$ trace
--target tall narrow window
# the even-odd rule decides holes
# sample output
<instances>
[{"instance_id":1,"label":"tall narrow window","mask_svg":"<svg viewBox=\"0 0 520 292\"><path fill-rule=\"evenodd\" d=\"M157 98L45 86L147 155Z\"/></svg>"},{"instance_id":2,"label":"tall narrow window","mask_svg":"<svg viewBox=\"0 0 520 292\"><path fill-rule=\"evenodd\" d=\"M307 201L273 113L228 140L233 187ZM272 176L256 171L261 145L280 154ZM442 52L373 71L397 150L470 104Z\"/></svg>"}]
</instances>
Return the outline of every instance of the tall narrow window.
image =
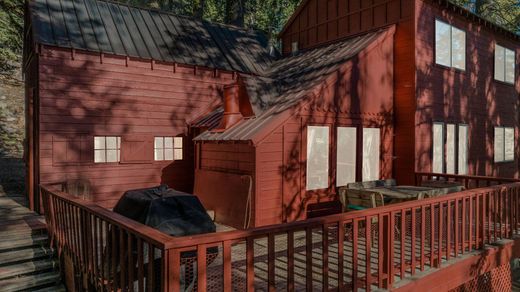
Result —
<instances>
[{"instance_id":1,"label":"tall narrow window","mask_svg":"<svg viewBox=\"0 0 520 292\"><path fill-rule=\"evenodd\" d=\"M362 180L367 181L378 180L380 175L379 173L380 169L380 128L363 128L363 153L362 176Z\"/></svg>"},{"instance_id":2,"label":"tall narrow window","mask_svg":"<svg viewBox=\"0 0 520 292\"><path fill-rule=\"evenodd\" d=\"M514 161L515 157L514 152L514 141L515 137L514 128L508 127L495 127L494 132L494 162L505 162Z\"/></svg>"},{"instance_id":3,"label":"tall narrow window","mask_svg":"<svg viewBox=\"0 0 520 292\"><path fill-rule=\"evenodd\" d=\"M94 139L94 163L101 163L120 162L120 152L121 138L117 136L95 136Z\"/></svg>"},{"instance_id":4,"label":"tall narrow window","mask_svg":"<svg viewBox=\"0 0 520 292\"><path fill-rule=\"evenodd\" d=\"M356 132L356 128L352 127L337 127L337 165L336 186L344 186L348 184L356 181Z\"/></svg>"},{"instance_id":5,"label":"tall narrow window","mask_svg":"<svg viewBox=\"0 0 520 292\"><path fill-rule=\"evenodd\" d=\"M307 129L307 161L306 184L306 190L313 190L329 188L329 177L328 173L329 165L329 127L323 126L309 126Z\"/></svg>"},{"instance_id":6,"label":"tall narrow window","mask_svg":"<svg viewBox=\"0 0 520 292\"><path fill-rule=\"evenodd\" d=\"M466 60L466 32L439 20L435 20L435 55L436 63L444 66L457 68L458 69L465 70Z\"/></svg>"},{"instance_id":7,"label":"tall narrow window","mask_svg":"<svg viewBox=\"0 0 520 292\"><path fill-rule=\"evenodd\" d=\"M499 45L495 45L495 70L494 75L496 80L512 84L514 84L515 80L515 52L512 50L503 47Z\"/></svg>"},{"instance_id":8,"label":"tall narrow window","mask_svg":"<svg viewBox=\"0 0 520 292\"><path fill-rule=\"evenodd\" d=\"M433 150L432 173L443 173L444 169L444 123L433 123Z\"/></svg>"},{"instance_id":9,"label":"tall narrow window","mask_svg":"<svg viewBox=\"0 0 520 292\"><path fill-rule=\"evenodd\" d=\"M460 175L464 175L468 174L468 126L466 125L459 125L458 140L458 174Z\"/></svg>"},{"instance_id":10,"label":"tall narrow window","mask_svg":"<svg viewBox=\"0 0 520 292\"><path fill-rule=\"evenodd\" d=\"M455 138L456 132L456 126L453 124L447 124L446 127L447 134L446 137L446 173L451 174L455 174L456 162L456 142Z\"/></svg>"}]
</instances>

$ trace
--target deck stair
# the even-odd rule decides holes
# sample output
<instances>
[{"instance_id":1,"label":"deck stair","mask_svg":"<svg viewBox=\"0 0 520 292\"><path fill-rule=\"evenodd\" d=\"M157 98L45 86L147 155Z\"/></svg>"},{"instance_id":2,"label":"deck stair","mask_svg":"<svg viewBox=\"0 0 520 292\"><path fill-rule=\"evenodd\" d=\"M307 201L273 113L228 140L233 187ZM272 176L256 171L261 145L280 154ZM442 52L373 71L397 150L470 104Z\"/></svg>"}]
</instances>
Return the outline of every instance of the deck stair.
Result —
<instances>
[{"instance_id":1,"label":"deck stair","mask_svg":"<svg viewBox=\"0 0 520 292\"><path fill-rule=\"evenodd\" d=\"M14 291L65 291L64 285L62 285L58 262L55 251L49 247L49 241L43 216L37 214L24 207L25 197L10 194L6 195L2 190L2 186L0 184L0 290L5 292Z\"/></svg>"}]
</instances>

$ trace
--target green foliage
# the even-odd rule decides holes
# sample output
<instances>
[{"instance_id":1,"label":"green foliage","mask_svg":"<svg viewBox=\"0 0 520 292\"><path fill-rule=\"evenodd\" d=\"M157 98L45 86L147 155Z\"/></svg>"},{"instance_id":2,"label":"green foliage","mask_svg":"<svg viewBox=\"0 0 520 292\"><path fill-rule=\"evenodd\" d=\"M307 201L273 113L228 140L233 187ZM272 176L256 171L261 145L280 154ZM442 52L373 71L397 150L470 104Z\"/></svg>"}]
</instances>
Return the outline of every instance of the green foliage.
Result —
<instances>
[{"instance_id":1,"label":"green foliage","mask_svg":"<svg viewBox=\"0 0 520 292\"><path fill-rule=\"evenodd\" d=\"M517 0L451 0L455 3L462 6L479 15L495 23L496 23L513 32L520 33L520 2Z\"/></svg>"},{"instance_id":2,"label":"green foliage","mask_svg":"<svg viewBox=\"0 0 520 292\"><path fill-rule=\"evenodd\" d=\"M0 73L11 73L18 66L21 61L21 56L23 45L23 7L24 3L23 0L0 0Z\"/></svg>"}]
</instances>

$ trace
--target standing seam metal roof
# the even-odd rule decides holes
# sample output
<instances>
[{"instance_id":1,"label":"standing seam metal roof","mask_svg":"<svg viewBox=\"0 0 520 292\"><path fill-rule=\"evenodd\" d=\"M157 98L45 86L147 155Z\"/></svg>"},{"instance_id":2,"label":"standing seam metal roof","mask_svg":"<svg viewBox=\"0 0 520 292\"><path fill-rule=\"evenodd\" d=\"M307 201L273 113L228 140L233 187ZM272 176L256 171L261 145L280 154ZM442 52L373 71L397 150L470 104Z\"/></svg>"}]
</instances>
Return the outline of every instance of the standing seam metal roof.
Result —
<instances>
[{"instance_id":1,"label":"standing seam metal roof","mask_svg":"<svg viewBox=\"0 0 520 292\"><path fill-rule=\"evenodd\" d=\"M265 129L274 127L280 124L284 118L284 113L304 102L311 92L328 78L332 73L340 68L348 60L353 58L388 31L388 29L383 29L329 45L304 52L295 56L285 58L273 63L265 77L255 76L246 76L240 75L247 91L255 114L254 118L245 119L223 132L206 131L193 140L198 141L252 141L257 144L261 138L260 132L265 133Z\"/></svg>"},{"instance_id":2,"label":"standing seam metal roof","mask_svg":"<svg viewBox=\"0 0 520 292\"><path fill-rule=\"evenodd\" d=\"M29 2L35 41L41 44L99 52L200 66L258 75L268 68L272 62L267 39L263 34L231 26L207 22L196 19L155 10L139 8L103 0L34 0Z\"/></svg>"}]
</instances>

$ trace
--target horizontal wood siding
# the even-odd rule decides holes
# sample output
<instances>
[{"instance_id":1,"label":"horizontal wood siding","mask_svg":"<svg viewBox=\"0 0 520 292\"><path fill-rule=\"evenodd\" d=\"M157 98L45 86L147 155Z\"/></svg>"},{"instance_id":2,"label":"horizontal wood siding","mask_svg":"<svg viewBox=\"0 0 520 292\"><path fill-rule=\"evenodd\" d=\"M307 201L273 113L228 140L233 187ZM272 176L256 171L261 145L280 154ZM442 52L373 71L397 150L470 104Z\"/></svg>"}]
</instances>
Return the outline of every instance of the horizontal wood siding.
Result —
<instances>
[{"instance_id":1,"label":"horizontal wood siding","mask_svg":"<svg viewBox=\"0 0 520 292\"><path fill-rule=\"evenodd\" d=\"M391 178L393 165L393 79L393 37L388 37L376 45L360 53L358 57L344 64L340 69L329 76L325 82L316 89L316 97L307 103L257 146L257 165L256 226L306 219L308 204L337 200L335 182L336 146L335 129L339 126L352 126L358 128L358 163L357 176L361 181L361 167L362 127L381 127L380 172L381 178ZM306 138L308 125L327 125L331 128L329 164L330 187L324 190L314 191L306 191Z\"/></svg>"},{"instance_id":2,"label":"horizontal wood siding","mask_svg":"<svg viewBox=\"0 0 520 292\"><path fill-rule=\"evenodd\" d=\"M252 174L254 170L254 149L252 146L245 144L239 144L229 143L225 144L209 143L199 143L200 151L200 168L206 170L207 170L246 174Z\"/></svg>"},{"instance_id":3,"label":"horizontal wood siding","mask_svg":"<svg viewBox=\"0 0 520 292\"><path fill-rule=\"evenodd\" d=\"M303 6L299 8L282 34L283 54L290 54L293 41L299 43L299 49L305 49L313 47L339 39L369 31L377 28L396 23L405 19L411 18L413 10L413 0L377 0L373 1L359 0L311 0L307 1L303 1Z\"/></svg>"},{"instance_id":4,"label":"horizontal wood siding","mask_svg":"<svg viewBox=\"0 0 520 292\"><path fill-rule=\"evenodd\" d=\"M105 207L112 207L125 190L154 186L163 183L181 191L192 192L194 166L193 144L187 125L193 119L207 112L220 101L220 94L223 85L233 82L233 74L212 70L148 61L48 47L41 49L39 66L40 130L40 184L56 184L79 177L88 179L92 183L93 199ZM153 152L153 140L147 143L148 161L140 161L121 163L93 164L93 138L97 135L130 137L147 135L151 140L155 136L182 136L184 142L183 161L154 162L150 159ZM68 149L83 157L88 157L74 163L58 163L53 157L53 140L70 139L74 140L85 139L88 145L85 149Z\"/></svg>"},{"instance_id":5,"label":"horizontal wood siding","mask_svg":"<svg viewBox=\"0 0 520 292\"><path fill-rule=\"evenodd\" d=\"M519 121L520 65L520 44L487 27L478 24L428 1L417 0L416 11L416 22L417 104L415 129L416 167L416 171L431 171L432 122L460 123L469 124L469 174L502 177L519 177ZM435 17L445 21L466 32L466 70L462 71L443 67L435 64ZM509 85L494 80L494 51L496 42L516 52L516 85ZM494 126L515 127L515 162L494 163Z\"/></svg>"}]
</instances>

